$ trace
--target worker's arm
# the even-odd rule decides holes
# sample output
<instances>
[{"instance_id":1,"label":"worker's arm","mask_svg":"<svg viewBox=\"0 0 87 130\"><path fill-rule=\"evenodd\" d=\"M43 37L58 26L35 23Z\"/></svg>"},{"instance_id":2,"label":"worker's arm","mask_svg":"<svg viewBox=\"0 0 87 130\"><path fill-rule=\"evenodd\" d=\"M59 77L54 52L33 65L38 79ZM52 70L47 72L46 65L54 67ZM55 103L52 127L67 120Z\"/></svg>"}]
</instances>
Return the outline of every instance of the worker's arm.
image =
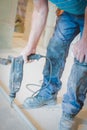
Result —
<instances>
[{"instance_id":1,"label":"worker's arm","mask_svg":"<svg viewBox=\"0 0 87 130\"><path fill-rule=\"evenodd\" d=\"M48 0L33 0L34 6L33 14L32 15L31 30L28 41L27 45L23 51L22 54L24 58L25 62L27 62L27 56L33 53L35 53L37 45L43 30L44 30L45 25L47 20L48 10Z\"/></svg>"},{"instance_id":2,"label":"worker's arm","mask_svg":"<svg viewBox=\"0 0 87 130\"><path fill-rule=\"evenodd\" d=\"M78 61L79 59L80 62L84 62L83 61L87 63L87 6L85 10L85 15L84 28L82 36L80 40L74 45L73 49L74 55Z\"/></svg>"}]
</instances>

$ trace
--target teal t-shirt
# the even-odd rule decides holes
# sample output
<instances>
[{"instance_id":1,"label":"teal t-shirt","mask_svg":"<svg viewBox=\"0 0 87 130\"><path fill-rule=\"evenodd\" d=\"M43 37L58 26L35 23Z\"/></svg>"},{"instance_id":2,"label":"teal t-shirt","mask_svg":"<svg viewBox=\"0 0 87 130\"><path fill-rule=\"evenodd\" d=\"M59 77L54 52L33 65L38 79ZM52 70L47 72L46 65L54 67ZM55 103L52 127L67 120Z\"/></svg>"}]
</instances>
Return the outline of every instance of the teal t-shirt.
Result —
<instances>
[{"instance_id":1,"label":"teal t-shirt","mask_svg":"<svg viewBox=\"0 0 87 130\"><path fill-rule=\"evenodd\" d=\"M87 6L87 0L49 0L54 4L58 7L58 8L70 13L80 15L80 14L84 14L86 6Z\"/></svg>"}]
</instances>

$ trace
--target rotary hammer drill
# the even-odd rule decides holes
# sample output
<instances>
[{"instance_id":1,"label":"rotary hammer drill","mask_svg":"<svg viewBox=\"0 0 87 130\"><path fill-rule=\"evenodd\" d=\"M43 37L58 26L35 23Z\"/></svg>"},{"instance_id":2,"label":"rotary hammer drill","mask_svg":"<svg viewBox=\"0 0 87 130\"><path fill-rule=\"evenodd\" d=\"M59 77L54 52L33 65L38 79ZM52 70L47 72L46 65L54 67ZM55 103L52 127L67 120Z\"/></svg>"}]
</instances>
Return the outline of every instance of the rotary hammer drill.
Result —
<instances>
[{"instance_id":1,"label":"rotary hammer drill","mask_svg":"<svg viewBox=\"0 0 87 130\"><path fill-rule=\"evenodd\" d=\"M16 57L10 56L9 55L7 59L3 58L0 58L0 64L7 65L11 63L11 68L10 73L9 84L10 94L9 92L10 100L11 105L12 104L16 96L16 94L19 90L20 89L23 77L23 69L24 61L22 56ZM38 60L43 57L45 57L39 54L32 54L27 57L29 61L30 60Z\"/></svg>"}]
</instances>

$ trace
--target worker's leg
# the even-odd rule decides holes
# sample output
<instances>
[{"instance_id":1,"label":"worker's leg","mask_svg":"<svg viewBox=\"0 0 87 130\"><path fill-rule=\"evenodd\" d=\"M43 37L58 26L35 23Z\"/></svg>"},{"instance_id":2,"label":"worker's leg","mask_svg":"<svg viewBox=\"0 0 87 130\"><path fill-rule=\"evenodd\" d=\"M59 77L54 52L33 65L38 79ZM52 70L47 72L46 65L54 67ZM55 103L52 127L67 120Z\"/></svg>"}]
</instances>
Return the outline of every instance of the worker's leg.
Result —
<instances>
[{"instance_id":1,"label":"worker's leg","mask_svg":"<svg viewBox=\"0 0 87 130\"><path fill-rule=\"evenodd\" d=\"M87 64L85 63L80 63L77 61L75 61L74 65L72 67L71 73L69 78L67 86L68 86L67 91L67 92L64 96L63 101L63 105L62 103L63 107L63 112L67 114L69 114L73 116L77 115L77 114L82 108L84 103L85 97L86 99L87 85Z\"/></svg>"},{"instance_id":2,"label":"worker's leg","mask_svg":"<svg viewBox=\"0 0 87 130\"><path fill-rule=\"evenodd\" d=\"M71 71L68 81L67 86L67 91L63 98L62 107L63 111L59 126L60 128L57 130L72 130L72 126L73 124L74 118L79 112L82 108L84 104L84 101L86 97L87 87L87 63L81 63L75 59ZM83 17L79 18L81 17L76 17L76 21L79 25L81 33L82 36L82 33L84 25L84 15Z\"/></svg>"},{"instance_id":3,"label":"worker's leg","mask_svg":"<svg viewBox=\"0 0 87 130\"><path fill-rule=\"evenodd\" d=\"M68 86L67 89L67 93L64 95L63 100L62 106L63 110L61 121L60 124L61 122L60 126L61 125L59 130L71 130L73 123L73 119L79 112L82 108L84 104L84 101L86 97L87 87L87 64L83 63L79 63L79 62L75 60L75 62L73 66L72 67L71 73L69 78L67 86Z\"/></svg>"},{"instance_id":4,"label":"worker's leg","mask_svg":"<svg viewBox=\"0 0 87 130\"><path fill-rule=\"evenodd\" d=\"M58 20L57 19L55 30L53 35L50 41L49 42L47 49L47 55L46 53L47 58L43 73L44 74L44 78L43 83L39 92L36 96L31 98L27 98L24 102L24 106L27 107L39 107L43 105L48 104L52 101L56 100L57 96L57 93L61 87L61 83L60 79L65 66L66 58L68 54L69 47L71 42L74 38L79 32L79 28L78 28L77 24L73 23L73 18L66 13L62 14ZM51 69L50 63L51 63L52 67ZM50 59L50 62L49 61L48 59Z\"/></svg>"}]
</instances>

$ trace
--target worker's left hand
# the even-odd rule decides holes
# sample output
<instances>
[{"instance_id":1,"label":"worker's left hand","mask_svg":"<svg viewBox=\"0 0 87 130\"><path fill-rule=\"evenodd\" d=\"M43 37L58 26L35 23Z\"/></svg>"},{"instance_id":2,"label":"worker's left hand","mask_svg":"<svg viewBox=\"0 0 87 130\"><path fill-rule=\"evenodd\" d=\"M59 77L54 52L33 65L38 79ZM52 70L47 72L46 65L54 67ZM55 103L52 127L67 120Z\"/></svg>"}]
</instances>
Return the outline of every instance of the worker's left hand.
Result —
<instances>
[{"instance_id":1,"label":"worker's left hand","mask_svg":"<svg viewBox=\"0 0 87 130\"><path fill-rule=\"evenodd\" d=\"M77 43L73 45L73 49L74 57L80 62L86 62L87 64L87 40L81 39L77 42Z\"/></svg>"}]
</instances>

